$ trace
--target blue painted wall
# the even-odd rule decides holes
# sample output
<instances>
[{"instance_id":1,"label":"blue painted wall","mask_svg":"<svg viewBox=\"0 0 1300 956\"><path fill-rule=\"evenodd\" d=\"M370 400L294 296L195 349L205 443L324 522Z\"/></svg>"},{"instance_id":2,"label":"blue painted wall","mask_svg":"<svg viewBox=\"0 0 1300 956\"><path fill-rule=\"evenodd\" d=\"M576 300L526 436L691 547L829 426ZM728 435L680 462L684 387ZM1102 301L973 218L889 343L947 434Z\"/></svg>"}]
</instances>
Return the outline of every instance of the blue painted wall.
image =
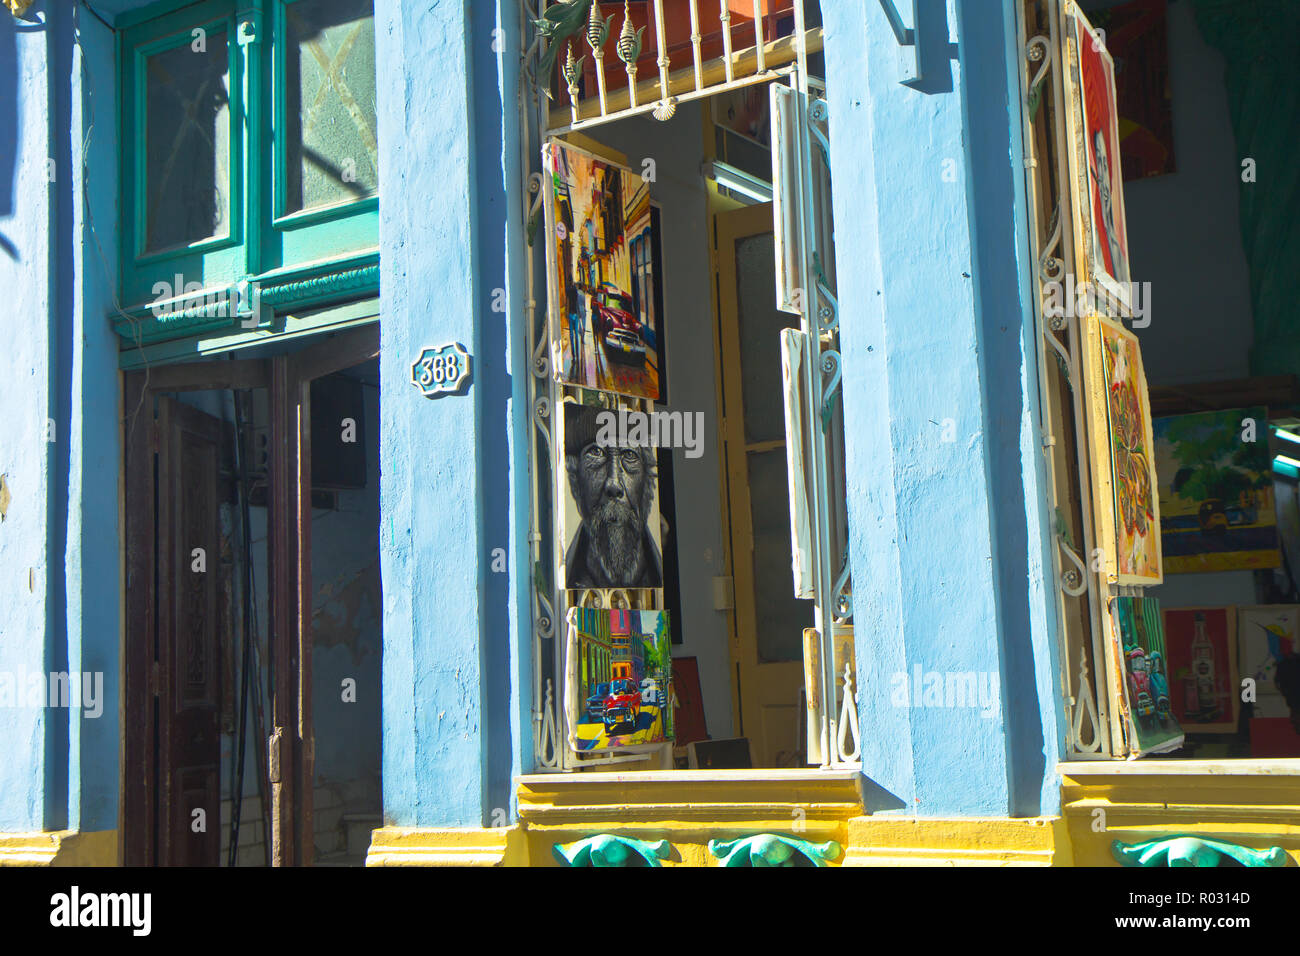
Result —
<instances>
[{"instance_id":1,"label":"blue painted wall","mask_svg":"<svg viewBox=\"0 0 1300 956\"><path fill-rule=\"evenodd\" d=\"M47 556L50 523L49 478L55 451L46 440L47 417L51 415L49 360L52 290L48 279L53 248L49 229L56 199L55 186L46 180L46 159L52 152L47 114L50 93L46 61L49 36L43 27L0 16L0 82L12 96L0 133L0 286L6 290L9 334L6 338L6 372L0 376L0 403L6 424L0 435L0 466L12 498L0 532L0 568L4 568L5 612L0 617L0 670L13 677L46 670L45 642L50 616L52 574ZM3 710L5 752L0 764L0 830L12 832L44 828L46 711L22 706Z\"/></svg>"},{"instance_id":2,"label":"blue painted wall","mask_svg":"<svg viewBox=\"0 0 1300 956\"><path fill-rule=\"evenodd\" d=\"M504 68L517 37L517 11L500 22L506 39L494 49L495 10L454 0L416 4L377 0L376 19L381 183L387 201L381 203L381 565L384 599L384 793L386 822L399 825L479 826L492 821L493 810L508 808L511 776L531 747L531 727L526 723L528 670L520 654L518 614L527 588L522 519L516 510L521 457L510 436L524 433L519 412L521 342L507 333L507 315L521 313L519 254L506 251L521 238L504 184L519 183L515 76ZM410 366L424 346L458 341L474 354L474 378L465 395L429 400L410 385ZM506 548L507 572L491 572L492 551ZM507 289L506 314L492 312L493 291Z\"/></svg>"},{"instance_id":3,"label":"blue painted wall","mask_svg":"<svg viewBox=\"0 0 1300 956\"><path fill-rule=\"evenodd\" d=\"M79 7L69 11L76 40L70 74L73 135L69 155L74 241L71 279L73 327L70 414L71 452L68 485L68 610L70 667L103 675L104 711L98 719L83 718L75 724L70 772L79 783L70 790L69 826L90 832L118 826L121 680L119 669L121 632L120 517L121 413L117 359L119 343L109 321L114 312L118 244L116 228L118 181L114 99L109 93L115 73L114 37L109 29Z\"/></svg>"},{"instance_id":4,"label":"blue painted wall","mask_svg":"<svg viewBox=\"0 0 1300 956\"><path fill-rule=\"evenodd\" d=\"M1014 60L1011 6L992 19L988 2L921 0L917 4L922 80L903 86L898 46L878 5L824 5L844 374L848 483L857 632L872 636L858 645L862 693L863 763L875 808L928 816L1033 813L1052 808L1044 773L1059 753L1049 617L1044 596L1045 524L1035 420L1034 378L1017 163L1019 114L1008 102ZM923 676L973 672L985 683L998 677L1001 707L995 716L979 708L917 706L916 671Z\"/></svg>"},{"instance_id":5,"label":"blue painted wall","mask_svg":"<svg viewBox=\"0 0 1300 956\"><path fill-rule=\"evenodd\" d=\"M82 22L76 5L36 3L23 21L0 17L0 72L15 104L1 124L0 286L8 290L14 333L8 339L8 372L0 389L8 427L0 440L0 463L14 499L0 535L0 565L8 570L7 614L0 623L0 670L16 676L68 671L100 676L100 714L92 717L86 710L17 708L5 715L14 732L0 767L0 829L114 829L118 816L119 485L117 342L109 326L116 177L114 154L111 35L101 24Z\"/></svg>"}]
</instances>

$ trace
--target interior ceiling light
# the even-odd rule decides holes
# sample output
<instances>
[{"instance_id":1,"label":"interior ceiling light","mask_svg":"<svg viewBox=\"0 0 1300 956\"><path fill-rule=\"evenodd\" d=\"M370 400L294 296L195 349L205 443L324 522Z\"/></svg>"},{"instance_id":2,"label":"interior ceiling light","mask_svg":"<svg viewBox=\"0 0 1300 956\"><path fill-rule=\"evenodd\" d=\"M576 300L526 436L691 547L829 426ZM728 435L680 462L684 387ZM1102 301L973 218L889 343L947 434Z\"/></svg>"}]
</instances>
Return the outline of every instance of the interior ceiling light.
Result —
<instances>
[{"instance_id":1,"label":"interior ceiling light","mask_svg":"<svg viewBox=\"0 0 1300 956\"><path fill-rule=\"evenodd\" d=\"M713 161L706 166L705 176L720 186L758 202L772 202L772 187L771 183L751 175L735 167L720 161Z\"/></svg>"}]
</instances>

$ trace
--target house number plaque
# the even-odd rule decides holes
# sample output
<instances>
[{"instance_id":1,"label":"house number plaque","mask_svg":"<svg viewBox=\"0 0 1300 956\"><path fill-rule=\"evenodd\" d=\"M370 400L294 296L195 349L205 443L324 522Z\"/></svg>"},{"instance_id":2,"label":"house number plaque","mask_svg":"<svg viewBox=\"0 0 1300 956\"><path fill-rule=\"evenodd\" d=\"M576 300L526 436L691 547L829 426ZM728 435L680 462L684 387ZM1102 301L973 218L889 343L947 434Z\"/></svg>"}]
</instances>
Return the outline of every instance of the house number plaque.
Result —
<instances>
[{"instance_id":1,"label":"house number plaque","mask_svg":"<svg viewBox=\"0 0 1300 956\"><path fill-rule=\"evenodd\" d=\"M412 383L421 390L424 395L431 398L459 392L470 376L471 356L459 343L449 343L438 347L424 349L412 367Z\"/></svg>"}]
</instances>

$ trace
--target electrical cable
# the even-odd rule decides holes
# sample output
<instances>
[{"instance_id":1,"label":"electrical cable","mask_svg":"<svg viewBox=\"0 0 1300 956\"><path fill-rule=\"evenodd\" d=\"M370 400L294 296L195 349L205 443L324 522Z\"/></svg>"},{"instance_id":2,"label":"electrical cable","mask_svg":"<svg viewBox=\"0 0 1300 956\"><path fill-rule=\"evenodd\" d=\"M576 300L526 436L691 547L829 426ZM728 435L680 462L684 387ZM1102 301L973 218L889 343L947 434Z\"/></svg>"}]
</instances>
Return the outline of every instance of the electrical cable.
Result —
<instances>
[{"instance_id":1,"label":"electrical cable","mask_svg":"<svg viewBox=\"0 0 1300 956\"><path fill-rule=\"evenodd\" d=\"M244 557L242 597L243 611L243 644L241 656L239 706L240 710L235 759L235 783L232 789L231 826L228 854L228 866L236 866L241 821L247 729L251 636L253 625L252 593L253 583L252 553L247 464L242 447L244 432L239 393L231 389L236 435L234 446L235 463L238 481Z\"/></svg>"}]
</instances>

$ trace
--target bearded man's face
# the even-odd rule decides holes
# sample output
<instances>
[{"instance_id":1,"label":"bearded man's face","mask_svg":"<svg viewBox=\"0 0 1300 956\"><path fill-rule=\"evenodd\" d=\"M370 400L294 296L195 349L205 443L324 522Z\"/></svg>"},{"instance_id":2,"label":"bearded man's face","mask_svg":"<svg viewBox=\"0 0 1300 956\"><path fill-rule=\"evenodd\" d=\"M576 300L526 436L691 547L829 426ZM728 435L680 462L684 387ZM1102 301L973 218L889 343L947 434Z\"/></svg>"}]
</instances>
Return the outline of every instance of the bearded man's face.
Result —
<instances>
[{"instance_id":1,"label":"bearded man's face","mask_svg":"<svg viewBox=\"0 0 1300 956\"><path fill-rule=\"evenodd\" d=\"M638 448L602 447L593 442L585 446L577 456L568 456L566 464L572 493L590 538L592 556L609 586L621 586L635 579L643 569L642 539L654 492L647 455Z\"/></svg>"}]
</instances>

